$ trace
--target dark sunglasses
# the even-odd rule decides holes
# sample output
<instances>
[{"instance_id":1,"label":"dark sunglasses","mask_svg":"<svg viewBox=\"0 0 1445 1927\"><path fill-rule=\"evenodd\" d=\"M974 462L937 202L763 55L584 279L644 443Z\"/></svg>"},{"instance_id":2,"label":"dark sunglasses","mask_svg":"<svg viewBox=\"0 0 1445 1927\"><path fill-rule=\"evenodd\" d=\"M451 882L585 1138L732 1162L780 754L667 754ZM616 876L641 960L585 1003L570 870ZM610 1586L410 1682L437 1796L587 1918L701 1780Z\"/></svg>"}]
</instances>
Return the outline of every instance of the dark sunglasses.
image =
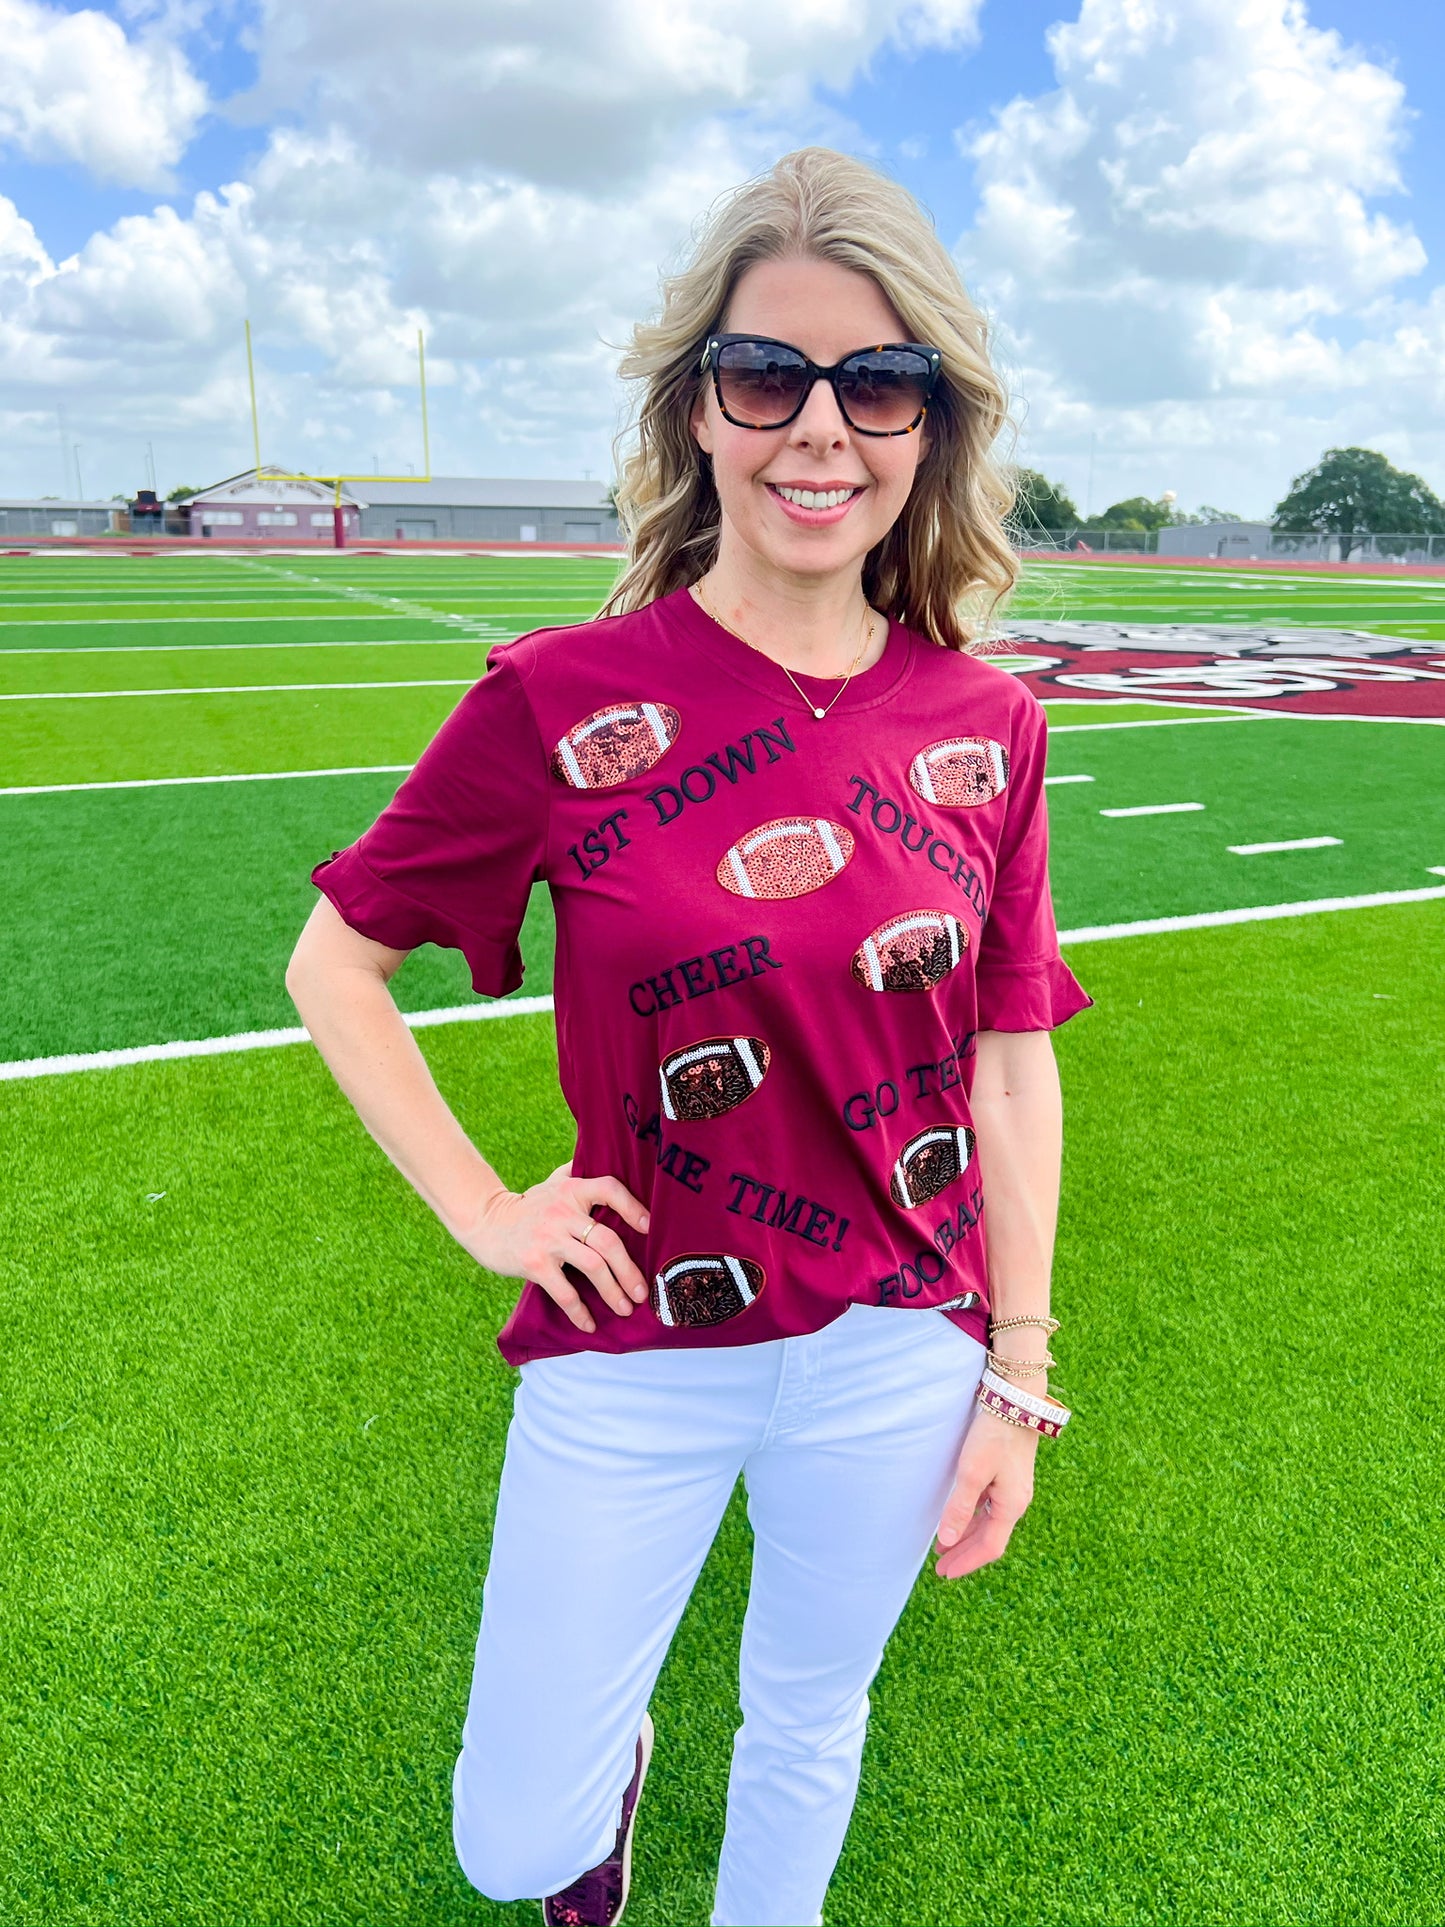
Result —
<instances>
[{"instance_id":1,"label":"dark sunglasses","mask_svg":"<svg viewBox=\"0 0 1445 1927\"><path fill-rule=\"evenodd\" d=\"M792 345L766 337L721 332L708 338L700 368L710 368L721 413L731 424L753 429L777 429L796 419L818 378L829 381L845 422L859 434L886 436L910 433L921 424L941 371L941 351L919 343L894 343L859 349L831 367L820 366Z\"/></svg>"}]
</instances>

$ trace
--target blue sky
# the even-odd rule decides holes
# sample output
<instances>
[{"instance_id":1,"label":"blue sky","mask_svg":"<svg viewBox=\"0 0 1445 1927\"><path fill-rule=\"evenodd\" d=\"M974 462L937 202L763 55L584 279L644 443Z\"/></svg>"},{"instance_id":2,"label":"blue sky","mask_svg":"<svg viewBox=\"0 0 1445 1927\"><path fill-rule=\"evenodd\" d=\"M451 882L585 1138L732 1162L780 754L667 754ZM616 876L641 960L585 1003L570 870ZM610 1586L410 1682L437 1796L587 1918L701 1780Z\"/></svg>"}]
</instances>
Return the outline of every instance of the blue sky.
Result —
<instances>
[{"instance_id":1,"label":"blue sky","mask_svg":"<svg viewBox=\"0 0 1445 1927\"><path fill-rule=\"evenodd\" d=\"M0 0L10 76L0 79L0 338L0 491L57 492L63 432L83 444L89 492L133 489L148 442L167 482L201 482L247 459L238 339L244 313L256 318L265 410L290 438L277 457L303 465L393 465L416 453L403 344L424 324L437 362L437 469L522 474L606 473L621 402L606 348L654 300L658 267L711 196L791 146L819 139L876 160L919 195L994 321L1023 426L1019 453L1094 502L1174 487L1182 499L1265 513L1293 474L1333 441L1366 441L1445 490L1444 293L1445 72L1435 15L1416 0L1055 0L868 0L797 19L757 0L718 9L670 0L666 61L645 46L651 0L562 0L521 10L497 0L352 0L115 0L107 9ZM488 60L501 37L532 78L500 87Z\"/></svg>"}]
</instances>

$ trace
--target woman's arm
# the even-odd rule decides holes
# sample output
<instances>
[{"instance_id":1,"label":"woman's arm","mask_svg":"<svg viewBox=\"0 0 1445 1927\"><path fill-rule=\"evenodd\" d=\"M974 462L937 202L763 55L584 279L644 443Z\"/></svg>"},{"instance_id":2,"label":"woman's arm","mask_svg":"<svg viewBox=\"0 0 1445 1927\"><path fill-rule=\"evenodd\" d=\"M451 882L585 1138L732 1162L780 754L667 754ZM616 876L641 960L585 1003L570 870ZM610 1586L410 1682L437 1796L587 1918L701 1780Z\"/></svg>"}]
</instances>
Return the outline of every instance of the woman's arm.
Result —
<instances>
[{"instance_id":1,"label":"woman's arm","mask_svg":"<svg viewBox=\"0 0 1445 1927\"><path fill-rule=\"evenodd\" d=\"M1050 1031L980 1031L970 1102L986 1209L990 1318L1001 1321L1019 1315L1048 1316L1052 1258L1058 1211L1062 1149L1062 1099ZM998 1558L1032 1497L1034 1461L1039 1435L982 1409L975 1412L961 1455L955 1485L940 1522L939 1543L947 1549L934 1568L943 1577L958 1577ZM1044 1329L1029 1325L1001 1335L997 1349L1012 1358L1036 1362L1048 1352ZM1047 1372L1013 1380L1033 1392L1047 1391Z\"/></svg>"},{"instance_id":2,"label":"woman's arm","mask_svg":"<svg viewBox=\"0 0 1445 1927\"><path fill-rule=\"evenodd\" d=\"M607 1205L639 1231L647 1229L647 1210L615 1177L573 1178L566 1164L523 1194L513 1194L477 1150L442 1097L387 985L408 954L369 939L348 926L327 898L321 896L302 932L286 974L286 985L307 1030L372 1137L460 1244L491 1271L536 1280L584 1332L596 1324L562 1269L563 1262L586 1274L612 1309L625 1316L647 1295L646 1284L615 1231L599 1223L584 1247L579 1238L595 1205Z\"/></svg>"}]
</instances>

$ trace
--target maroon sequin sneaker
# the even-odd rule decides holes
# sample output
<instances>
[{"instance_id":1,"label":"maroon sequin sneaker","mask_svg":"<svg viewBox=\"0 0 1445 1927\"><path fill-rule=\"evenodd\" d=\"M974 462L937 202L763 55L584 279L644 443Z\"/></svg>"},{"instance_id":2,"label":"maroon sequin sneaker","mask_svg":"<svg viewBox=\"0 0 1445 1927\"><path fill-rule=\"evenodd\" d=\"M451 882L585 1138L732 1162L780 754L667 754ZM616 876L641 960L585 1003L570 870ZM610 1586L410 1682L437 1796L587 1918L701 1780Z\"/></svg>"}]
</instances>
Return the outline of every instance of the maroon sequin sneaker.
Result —
<instances>
[{"instance_id":1,"label":"maroon sequin sneaker","mask_svg":"<svg viewBox=\"0 0 1445 1927\"><path fill-rule=\"evenodd\" d=\"M644 1712L642 1729L637 1742L635 1770L623 1797L621 1818L613 1849L604 1860L557 1893L542 1899L545 1927L614 1927L622 1916L628 1895L635 1814L652 1751L654 1732L651 1716Z\"/></svg>"}]
</instances>

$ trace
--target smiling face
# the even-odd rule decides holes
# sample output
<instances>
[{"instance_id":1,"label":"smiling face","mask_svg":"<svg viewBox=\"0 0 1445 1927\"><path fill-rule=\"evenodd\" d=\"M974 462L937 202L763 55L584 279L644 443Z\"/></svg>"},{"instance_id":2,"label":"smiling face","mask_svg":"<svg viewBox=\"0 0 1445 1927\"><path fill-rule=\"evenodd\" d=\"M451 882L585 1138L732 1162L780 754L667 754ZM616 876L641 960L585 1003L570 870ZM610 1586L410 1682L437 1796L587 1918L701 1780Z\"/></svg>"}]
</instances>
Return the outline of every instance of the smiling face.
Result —
<instances>
[{"instance_id":1,"label":"smiling face","mask_svg":"<svg viewBox=\"0 0 1445 1927\"><path fill-rule=\"evenodd\" d=\"M711 459L721 509L720 562L751 574L799 579L858 577L867 554L882 540L906 503L926 442L926 422L911 434L877 436L855 433L842 416L830 384L816 381L796 419L779 429L755 430L729 423L720 412L711 377L706 377L691 418L692 432ZM768 336L795 346L819 365L831 366L861 347L907 340L911 335L875 281L865 274L809 257L756 262L740 277L720 330ZM849 493L832 507L808 507L787 499L799 491Z\"/></svg>"}]
</instances>

